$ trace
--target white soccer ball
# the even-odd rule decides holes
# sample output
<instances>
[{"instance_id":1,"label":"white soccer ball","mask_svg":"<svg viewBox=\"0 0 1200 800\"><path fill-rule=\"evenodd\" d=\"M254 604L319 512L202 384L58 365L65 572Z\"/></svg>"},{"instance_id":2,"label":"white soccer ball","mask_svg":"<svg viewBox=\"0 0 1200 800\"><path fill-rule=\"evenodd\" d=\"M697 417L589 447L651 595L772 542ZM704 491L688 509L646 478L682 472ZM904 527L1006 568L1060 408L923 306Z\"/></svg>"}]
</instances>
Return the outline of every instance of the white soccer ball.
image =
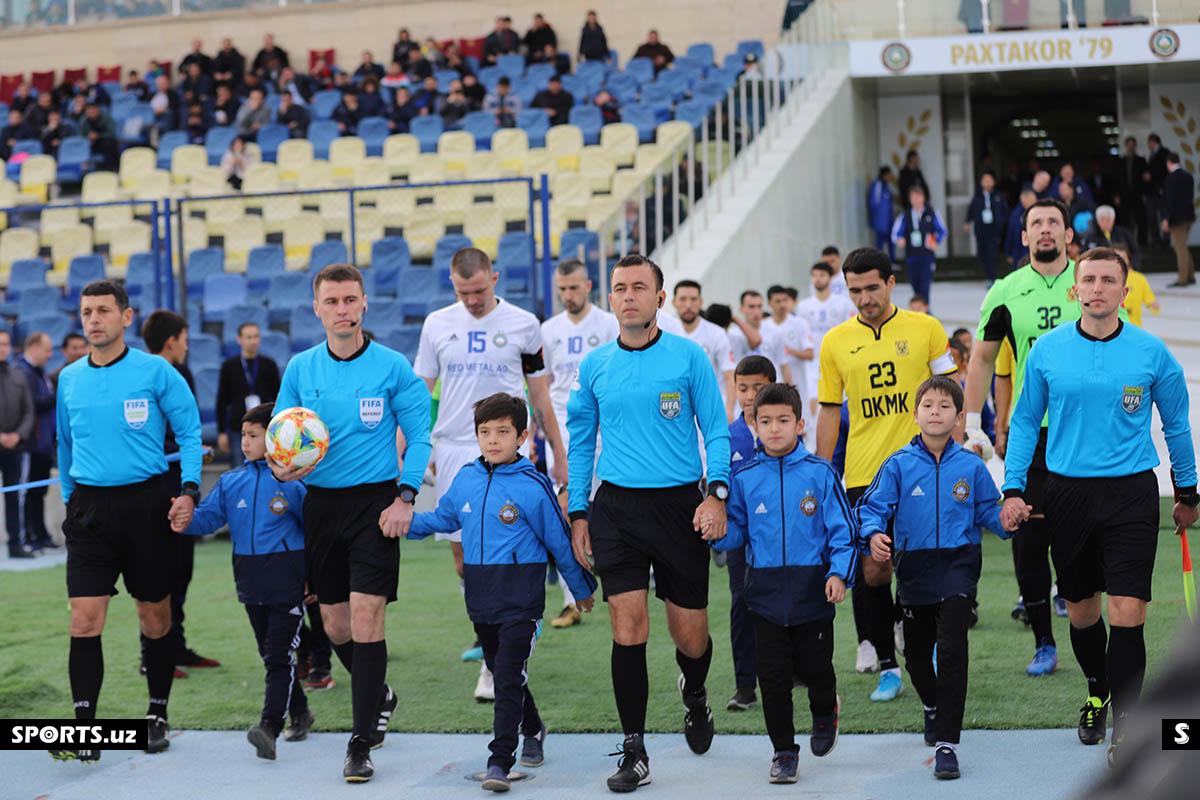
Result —
<instances>
[{"instance_id":1,"label":"white soccer ball","mask_svg":"<svg viewBox=\"0 0 1200 800\"><path fill-rule=\"evenodd\" d=\"M266 430L266 451L269 458L275 463L284 468L297 467L304 468L316 465L322 460L328 451L330 443L330 436L326 425L314 411L301 407L283 409L272 418Z\"/></svg>"}]
</instances>

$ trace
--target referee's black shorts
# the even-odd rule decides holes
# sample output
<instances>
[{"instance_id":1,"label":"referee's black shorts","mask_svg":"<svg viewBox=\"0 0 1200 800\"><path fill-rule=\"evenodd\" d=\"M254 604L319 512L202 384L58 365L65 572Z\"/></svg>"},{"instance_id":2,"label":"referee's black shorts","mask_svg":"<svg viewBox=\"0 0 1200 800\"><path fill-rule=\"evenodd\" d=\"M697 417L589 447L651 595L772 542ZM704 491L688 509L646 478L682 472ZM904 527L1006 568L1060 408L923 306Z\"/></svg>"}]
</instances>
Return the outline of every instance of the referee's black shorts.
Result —
<instances>
[{"instance_id":1,"label":"referee's black shorts","mask_svg":"<svg viewBox=\"0 0 1200 800\"><path fill-rule=\"evenodd\" d=\"M682 608L703 610L708 604L709 546L693 528L693 519L697 506L704 500L697 484L662 488L630 489L603 482L596 493L589 514L589 527L595 570L600 579L604 598L627 592L648 589L650 568L654 570L655 592L658 597Z\"/></svg>"},{"instance_id":2,"label":"referee's black shorts","mask_svg":"<svg viewBox=\"0 0 1200 800\"><path fill-rule=\"evenodd\" d=\"M1151 601L1152 578L1159 528L1159 503L1157 479L1151 470L1132 475L1109 478L1072 478L1050 473L1046 482L1045 501L1046 522L1050 530L1051 555L1055 566L1059 594L1069 601L1080 602L1099 592Z\"/></svg>"},{"instance_id":3,"label":"referee's black shorts","mask_svg":"<svg viewBox=\"0 0 1200 800\"><path fill-rule=\"evenodd\" d=\"M306 557L309 589L323 605L348 601L350 591L386 597L388 603L396 600L400 555L398 538L385 538L379 526L379 516L398 497L398 489L392 481L338 489L309 487L303 505Z\"/></svg>"},{"instance_id":4,"label":"referee's black shorts","mask_svg":"<svg viewBox=\"0 0 1200 800\"><path fill-rule=\"evenodd\" d=\"M177 493L179 484L164 473L139 483L112 487L99 487L77 484L68 502L62 527L67 549L67 585L69 598L117 595L116 580L122 575L127 593L140 602L158 602L168 596L171 588L171 572L177 557L177 534L171 531L168 516L173 496Z\"/></svg>"}]
</instances>

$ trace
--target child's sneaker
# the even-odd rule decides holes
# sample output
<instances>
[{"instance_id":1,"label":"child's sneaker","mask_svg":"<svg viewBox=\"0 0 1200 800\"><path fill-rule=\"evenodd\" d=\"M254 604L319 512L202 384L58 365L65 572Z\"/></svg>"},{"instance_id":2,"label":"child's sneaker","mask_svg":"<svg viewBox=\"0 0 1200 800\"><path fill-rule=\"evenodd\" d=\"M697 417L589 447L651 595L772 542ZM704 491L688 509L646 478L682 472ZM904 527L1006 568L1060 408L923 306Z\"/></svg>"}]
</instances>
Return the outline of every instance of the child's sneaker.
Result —
<instances>
[{"instance_id":1,"label":"child's sneaker","mask_svg":"<svg viewBox=\"0 0 1200 800\"><path fill-rule=\"evenodd\" d=\"M934 777L940 780L951 780L960 778L960 770L955 750L951 746L943 745L938 747L935 754Z\"/></svg>"},{"instance_id":2,"label":"child's sneaker","mask_svg":"<svg viewBox=\"0 0 1200 800\"><path fill-rule=\"evenodd\" d=\"M817 757L823 757L829 755L836 745L839 731L840 696L836 701L834 712L830 715L814 716L812 732L810 736L810 746L812 754Z\"/></svg>"},{"instance_id":3,"label":"child's sneaker","mask_svg":"<svg viewBox=\"0 0 1200 800\"><path fill-rule=\"evenodd\" d=\"M786 750L776 752L772 761L769 774L769 782L775 784L785 784L798 782L798 751Z\"/></svg>"},{"instance_id":4,"label":"child's sneaker","mask_svg":"<svg viewBox=\"0 0 1200 800\"><path fill-rule=\"evenodd\" d=\"M500 793L509 791L511 787L507 772L501 767L497 765L493 765L488 767L486 774L482 783L482 788L485 790Z\"/></svg>"},{"instance_id":5,"label":"child's sneaker","mask_svg":"<svg viewBox=\"0 0 1200 800\"><path fill-rule=\"evenodd\" d=\"M255 748L257 757L267 760L276 760L276 734L266 725L261 723L248 730L247 739Z\"/></svg>"},{"instance_id":6,"label":"child's sneaker","mask_svg":"<svg viewBox=\"0 0 1200 800\"><path fill-rule=\"evenodd\" d=\"M519 762L523 767L540 767L544 762L544 745L547 729L544 723L539 732L533 736L525 735Z\"/></svg>"},{"instance_id":7,"label":"child's sneaker","mask_svg":"<svg viewBox=\"0 0 1200 800\"><path fill-rule=\"evenodd\" d=\"M289 723L283 733L284 740L291 742L305 740L315 720L315 718L310 709L306 709L303 714L290 716Z\"/></svg>"}]
</instances>

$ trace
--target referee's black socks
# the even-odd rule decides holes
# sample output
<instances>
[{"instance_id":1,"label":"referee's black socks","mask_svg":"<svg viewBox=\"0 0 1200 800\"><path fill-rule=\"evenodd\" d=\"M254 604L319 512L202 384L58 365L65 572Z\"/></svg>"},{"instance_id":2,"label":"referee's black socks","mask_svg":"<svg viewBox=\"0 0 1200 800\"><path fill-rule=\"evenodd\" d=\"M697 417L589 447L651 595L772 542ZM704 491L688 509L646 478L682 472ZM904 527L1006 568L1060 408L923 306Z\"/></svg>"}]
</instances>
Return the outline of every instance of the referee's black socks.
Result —
<instances>
[{"instance_id":1,"label":"referee's black socks","mask_svg":"<svg viewBox=\"0 0 1200 800\"><path fill-rule=\"evenodd\" d=\"M1106 661L1106 652L1108 640L1104 621L1102 617L1092 625L1086 628L1078 628L1071 624L1070 633L1072 647L1077 660L1088 682L1089 695L1105 700L1110 695L1108 668Z\"/></svg>"},{"instance_id":2,"label":"referee's black socks","mask_svg":"<svg viewBox=\"0 0 1200 800\"><path fill-rule=\"evenodd\" d=\"M381 732L377 730L380 700L383 694L387 668L387 641L368 642L353 642L353 668L351 676L351 682L353 717L353 734L374 740Z\"/></svg>"},{"instance_id":3,"label":"referee's black socks","mask_svg":"<svg viewBox=\"0 0 1200 800\"><path fill-rule=\"evenodd\" d=\"M1113 625L1111 629L1108 645L1107 660L1108 675L1113 694L1113 705L1114 742L1116 738L1115 732L1125 716L1136 706L1141 694L1146 662L1146 655L1143 625L1123 627Z\"/></svg>"},{"instance_id":4,"label":"referee's black socks","mask_svg":"<svg viewBox=\"0 0 1200 800\"><path fill-rule=\"evenodd\" d=\"M143 649L150 700L147 715L167 718L167 706L173 682L175 667L175 639L168 633L157 639L143 637Z\"/></svg>"},{"instance_id":5,"label":"referee's black socks","mask_svg":"<svg viewBox=\"0 0 1200 800\"><path fill-rule=\"evenodd\" d=\"M713 642L709 636L705 652L699 658L691 658L677 648L676 659L684 678L684 687L683 691L685 695L697 696L704 693L705 683L712 659L713 649Z\"/></svg>"},{"instance_id":6,"label":"referee's black socks","mask_svg":"<svg viewBox=\"0 0 1200 800\"><path fill-rule=\"evenodd\" d=\"M85 637L72 636L70 640L69 659L69 678L74 705L75 719L94 719L99 695L103 680L104 666L101 636Z\"/></svg>"},{"instance_id":7,"label":"referee's black socks","mask_svg":"<svg viewBox=\"0 0 1200 800\"><path fill-rule=\"evenodd\" d=\"M624 735L640 735L644 733L646 712L648 700L648 677L646 655L646 643L635 645L621 645L614 641L612 646L611 663L612 682L616 704Z\"/></svg>"},{"instance_id":8,"label":"referee's black socks","mask_svg":"<svg viewBox=\"0 0 1200 800\"><path fill-rule=\"evenodd\" d=\"M332 648L348 674L353 675L353 663L354 641L348 640L340 644L332 643L331 641Z\"/></svg>"}]
</instances>

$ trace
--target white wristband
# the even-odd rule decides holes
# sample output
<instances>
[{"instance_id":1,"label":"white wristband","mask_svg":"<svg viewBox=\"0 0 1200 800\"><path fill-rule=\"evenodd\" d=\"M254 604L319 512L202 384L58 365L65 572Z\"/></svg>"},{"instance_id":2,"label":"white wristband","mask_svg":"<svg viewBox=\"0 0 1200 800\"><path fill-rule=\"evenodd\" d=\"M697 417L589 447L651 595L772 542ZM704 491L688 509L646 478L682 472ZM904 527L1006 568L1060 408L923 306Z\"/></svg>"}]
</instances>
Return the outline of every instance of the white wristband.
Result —
<instances>
[{"instance_id":1,"label":"white wristband","mask_svg":"<svg viewBox=\"0 0 1200 800\"><path fill-rule=\"evenodd\" d=\"M965 419L965 430L982 430L981 412L967 412Z\"/></svg>"}]
</instances>

